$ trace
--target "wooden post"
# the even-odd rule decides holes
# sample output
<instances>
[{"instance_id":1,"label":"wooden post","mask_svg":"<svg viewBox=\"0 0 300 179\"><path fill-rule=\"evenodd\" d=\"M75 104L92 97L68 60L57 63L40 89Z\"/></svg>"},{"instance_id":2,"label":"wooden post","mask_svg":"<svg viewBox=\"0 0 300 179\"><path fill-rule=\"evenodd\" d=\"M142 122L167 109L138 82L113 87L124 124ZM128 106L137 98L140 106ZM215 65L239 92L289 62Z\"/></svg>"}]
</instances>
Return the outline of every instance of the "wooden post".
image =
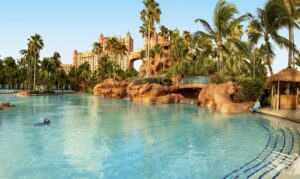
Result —
<instances>
[{"instance_id":1,"label":"wooden post","mask_svg":"<svg viewBox=\"0 0 300 179\"><path fill-rule=\"evenodd\" d=\"M298 86L297 88L297 92L296 95L297 93L296 100L296 108L298 108L299 102L299 98L300 92Z\"/></svg>"},{"instance_id":2,"label":"wooden post","mask_svg":"<svg viewBox=\"0 0 300 179\"><path fill-rule=\"evenodd\" d=\"M271 96L271 107L274 109L275 108L274 103L274 84L272 81L272 85Z\"/></svg>"},{"instance_id":3,"label":"wooden post","mask_svg":"<svg viewBox=\"0 0 300 179\"><path fill-rule=\"evenodd\" d=\"M277 88L277 110L281 109L280 108L280 81L278 81Z\"/></svg>"}]
</instances>

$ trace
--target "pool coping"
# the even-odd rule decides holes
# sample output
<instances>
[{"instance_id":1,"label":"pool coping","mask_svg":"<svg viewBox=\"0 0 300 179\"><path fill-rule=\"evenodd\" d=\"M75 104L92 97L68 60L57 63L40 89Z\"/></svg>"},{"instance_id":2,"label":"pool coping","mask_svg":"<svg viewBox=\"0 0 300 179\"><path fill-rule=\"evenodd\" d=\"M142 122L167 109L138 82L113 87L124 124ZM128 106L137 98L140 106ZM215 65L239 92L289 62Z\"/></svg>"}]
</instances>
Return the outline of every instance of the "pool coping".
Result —
<instances>
[{"instance_id":1,"label":"pool coping","mask_svg":"<svg viewBox=\"0 0 300 179\"><path fill-rule=\"evenodd\" d=\"M300 109L294 110L275 110L271 108L262 108L257 112L259 113L267 115L269 115L285 119L296 123L300 124Z\"/></svg>"},{"instance_id":2,"label":"pool coping","mask_svg":"<svg viewBox=\"0 0 300 179\"><path fill-rule=\"evenodd\" d=\"M285 112L286 113L279 112L281 111L274 110L270 108L262 108L257 112L263 115L270 116L277 118L277 120L283 120L283 119L287 122L291 124L295 124L300 130L300 116L298 117L295 116L297 115L288 115L287 110L283 112ZM278 177L280 179L296 179L300 178L300 158L298 158L298 159L294 161L292 165L281 173ZM300 157L300 154L297 155Z\"/></svg>"}]
</instances>

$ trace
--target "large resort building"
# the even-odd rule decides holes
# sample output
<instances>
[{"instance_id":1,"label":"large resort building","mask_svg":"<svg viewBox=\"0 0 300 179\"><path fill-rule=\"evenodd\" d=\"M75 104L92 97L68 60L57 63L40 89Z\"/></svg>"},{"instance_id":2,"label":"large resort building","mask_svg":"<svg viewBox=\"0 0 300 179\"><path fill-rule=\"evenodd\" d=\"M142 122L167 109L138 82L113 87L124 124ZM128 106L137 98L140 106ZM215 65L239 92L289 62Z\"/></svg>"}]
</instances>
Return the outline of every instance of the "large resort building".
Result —
<instances>
[{"instance_id":1,"label":"large resort building","mask_svg":"<svg viewBox=\"0 0 300 179\"><path fill-rule=\"evenodd\" d=\"M91 49L91 51L81 52L74 50L73 57L73 64L63 64L62 66L67 73L69 73L72 67L78 68L81 65L87 62L90 66L92 72L93 71L97 70L98 64L101 57L102 56L106 55L111 56L110 52L108 51L106 47L107 45L107 41L113 37L106 37L102 34L101 34L98 40L98 42L101 46L103 49L101 54L99 55L95 54ZM127 54L121 59L120 60L116 60L116 63L125 71L129 69L133 68L133 64L135 60L141 59L141 49L137 50L134 51L134 41L129 32L128 32L125 37L115 37L120 42L124 43L127 49ZM168 49L170 45L170 41L166 38L162 36L158 33L154 33L154 34L151 38L150 43L150 47L154 47L156 45L160 45L165 48L163 49ZM144 41L144 49L146 49L147 39L145 36Z\"/></svg>"},{"instance_id":2,"label":"large resort building","mask_svg":"<svg viewBox=\"0 0 300 179\"><path fill-rule=\"evenodd\" d=\"M73 66L77 68L81 65L87 62L90 65L91 71L95 71L97 69L98 65L98 60L99 60L101 56L106 55L110 56L111 55L107 49L106 46L107 42L111 37L105 37L105 36L101 34L99 38L98 43L100 44L103 49L101 55L96 54L92 51L83 52L79 52L76 50L74 50L73 57ZM133 50L134 45L134 41L131 36L129 31L125 37L116 37L118 41L124 43L127 49L127 53L130 54ZM128 55L123 58L123 59L116 61L119 66L124 70L128 70ZM66 71L68 70L70 66L66 64L66 67L65 65Z\"/></svg>"}]
</instances>

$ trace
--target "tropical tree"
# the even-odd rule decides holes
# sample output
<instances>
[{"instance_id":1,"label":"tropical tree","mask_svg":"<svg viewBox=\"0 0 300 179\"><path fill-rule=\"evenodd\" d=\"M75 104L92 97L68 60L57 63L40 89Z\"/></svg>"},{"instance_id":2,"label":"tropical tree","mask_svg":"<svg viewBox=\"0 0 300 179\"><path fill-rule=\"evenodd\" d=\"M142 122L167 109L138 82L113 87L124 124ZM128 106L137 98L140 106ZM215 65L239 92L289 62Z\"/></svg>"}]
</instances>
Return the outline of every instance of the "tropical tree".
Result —
<instances>
[{"instance_id":1,"label":"tropical tree","mask_svg":"<svg viewBox=\"0 0 300 179\"><path fill-rule=\"evenodd\" d=\"M278 30L282 27L284 23L284 19L282 18L284 15L281 7L274 3L269 2L265 5L263 9L258 8L257 11L257 17L252 17L252 19L249 25L247 30L249 39L252 44L257 44L259 40L263 40L263 42L266 48L267 62L268 68L271 75L273 75L273 72L271 64L271 60L275 54L273 50L273 46L272 41L273 41L282 48L285 47L291 48L295 51L295 45L289 41L289 40L284 37L279 35Z\"/></svg>"},{"instance_id":2,"label":"tropical tree","mask_svg":"<svg viewBox=\"0 0 300 179\"><path fill-rule=\"evenodd\" d=\"M55 71L55 64L53 63L52 62L49 58L44 58L41 63L41 76L43 80L43 82L46 86L46 90L49 90L50 85L51 87L50 75L54 73Z\"/></svg>"},{"instance_id":3,"label":"tropical tree","mask_svg":"<svg viewBox=\"0 0 300 179\"><path fill-rule=\"evenodd\" d=\"M102 45L100 43L96 42L93 44L93 48L92 52L97 55L100 55L102 53L103 49Z\"/></svg>"},{"instance_id":4,"label":"tropical tree","mask_svg":"<svg viewBox=\"0 0 300 179\"><path fill-rule=\"evenodd\" d=\"M95 60L94 58L94 60L96 63L97 64L98 64L97 61L98 63L99 57L102 53L103 52L103 48L101 44L97 42L96 41L93 45L93 47L92 51L94 55Z\"/></svg>"},{"instance_id":5,"label":"tropical tree","mask_svg":"<svg viewBox=\"0 0 300 179\"><path fill-rule=\"evenodd\" d=\"M55 68L60 68L62 64L61 60L61 56L60 56L59 52L54 52L54 53L51 59L53 61Z\"/></svg>"},{"instance_id":6,"label":"tropical tree","mask_svg":"<svg viewBox=\"0 0 300 179\"><path fill-rule=\"evenodd\" d=\"M300 15L300 1L298 0L272 0L275 2L273 3L277 3L279 7L286 7L283 9L285 13L284 21L282 22L286 23L286 25L288 29L289 37L289 41L294 44L295 42L294 38L294 34L295 28L299 29L300 28L298 24L299 23ZM293 48L289 48L288 57L288 67L290 67L293 65L294 59L294 50Z\"/></svg>"},{"instance_id":7,"label":"tropical tree","mask_svg":"<svg viewBox=\"0 0 300 179\"><path fill-rule=\"evenodd\" d=\"M3 64L4 68L3 69L5 80L8 85L9 89L13 88L16 76L17 68L17 66L14 59L12 58L14 57L6 57L5 59L4 57Z\"/></svg>"},{"instance_id":8,"label":"tropical tree","mask_svg":"<svg viewBox=\"0 0 300 179\"><path fill-rule=\"evenodd\" d=\"M253 79L258 78L266 78L267 76L267 68L266 51L266 47L263 45L262 44L259 48L257 47L253 47L251 48L251 52L248 56L248 57L245 61L246 66L247 64L248 72L248 76L251 77L251 75Z\"/></svg>"},{"instance_id":9,"label":"tropical tree","mask_svg":"<svg viewBox=\"0 0 300 179\"><path fill-rule=\"evenodd\" d=\"M237 18L235 18L235 15L238 14L238 10L236 6L233 4L229 3L224 0L219 0L214 10L213 27L206 21L203 19L195 19L196 24L197 22L201 23L205 30L205 32L203 31L198 31L196 34L206 37L211 38L214 43L215 48L216 46L217 56L218 60L217 58L218 63L222 63L219 65L219 69L223 69L225 63L224 58L225 53L229 51L225 46L225 43L230 43L238 48L242 50L245 46L241 43L240 39L238 39L232 36L233 31L234 31L237 26L240 26L240 23L246 19L247 15L244 15Z\"/></svg>"},{"instance_id":10,"label":"tropical tree","mask_svg":"<svg viewBox=\"0 0 300 179\"><path fill-rule=\"evenodd\" d=\"M22 55L20 62L22 65L26 70L26 79L27 89L32 89L33 83L33 78L32 80L33 74L33 61L28 51L29 50L24 49L22 51L21 49L19 53Z\"/></svg>"},{"instance_id":11,"label":"tropical tree","mask_svg":"<svg viewBox=\"0 0 300 179\"><path fill-rule=\"evenodd\" d=\"M34 74L33 81L33 88L35 91L36 87L36 69L37 63L39 56L40 52L42 49L44 45L43 41L40 35L38 34L34 34L36 35L31 36L29 40L28 38L28 48L27 52L29 56L29 57L33 59L33 65L34 65L33 69Z\"/></svg>"},{"instance_id":12,"label":"tropical tree","mask_svg":"<svg viewBox=\"0 0 300 179\"><path fill-rule=\"evenodd\" d=\"M125 62L124 57L127 53L128 50L125 44L124 43L119 41L117 44L116 50L116 54L118 57L118 65L119 63L122 69L123 69L127 68L124 66L128 64L122 63L122 59L124 63L124 60Z\"/></svg>"},{"instance_id":13,"label":"tropical tree","mask_svg":"<svg viewBox=\"0 0 300 179\"><path fill-rule=\"evenodd\" d=\"M5 72L4 71L4 66L3 61L4 60L0 59L0 86L2 87L4 85L4 81L5 77L4 76Z\"/></svg>"},{"instance_id":14,"label":"tropical tree","mask_svg":"<svg viewBox=\"0 0 300 179\"><path fill-rule=\"evenodd\" d=\"M160 19L161 11L159 8L159 4L154 0L144 0L143 3L145 7L146 8L142 10L140 14L141 15L141 19L143 23L142 29L140 30L144 33L147 33L147 47L146 51L147 61L147 68L146 73L147 77L150 77L150 59L149 57L150 53L150 49L151 31L153 28L155 32L155 26L156 22L158 24L160 23Z\"/></svg>"},{"instance_id":15,"label":"tropical tree","mask_svg":"<svg viewBox=\"0 0 300 179\"><path fill-rule=\"evenodd\" d=\"M113 60L116 60L116 55L119 43L118 39L114 37L113 37L109 39L108 40L106 44L106 50L108 50L108 51L112 56Z\"/></svg>"},{"instance_id":16,"label":"tropical tree","mask_svg":"<svg viewBox=\"0 0 300 179\"><path fill-rule=\"evenodd\" d=\"M169 40L169 30L166 26L162 25L160 27L160 31L159 35L163 37L164 37L165 40Z\"/></svg>"}]
</instances>

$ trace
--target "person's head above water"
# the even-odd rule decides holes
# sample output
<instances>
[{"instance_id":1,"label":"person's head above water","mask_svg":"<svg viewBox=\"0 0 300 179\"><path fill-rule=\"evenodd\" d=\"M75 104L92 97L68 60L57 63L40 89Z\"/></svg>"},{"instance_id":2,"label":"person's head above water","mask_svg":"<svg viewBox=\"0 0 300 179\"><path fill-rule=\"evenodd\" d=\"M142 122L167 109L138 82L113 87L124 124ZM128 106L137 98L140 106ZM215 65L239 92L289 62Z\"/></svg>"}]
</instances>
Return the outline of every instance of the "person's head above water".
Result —
<instances>
[{"instance_id":1,"label":"person's head above water","mask_svg":"<svg viewBox=\"0 0 300 179\"><path fill-rule=\"evenodd\" d=\"M52 122L47 118L44 119L44 124L50 124Z\"/></svg>"}]
</instances>

